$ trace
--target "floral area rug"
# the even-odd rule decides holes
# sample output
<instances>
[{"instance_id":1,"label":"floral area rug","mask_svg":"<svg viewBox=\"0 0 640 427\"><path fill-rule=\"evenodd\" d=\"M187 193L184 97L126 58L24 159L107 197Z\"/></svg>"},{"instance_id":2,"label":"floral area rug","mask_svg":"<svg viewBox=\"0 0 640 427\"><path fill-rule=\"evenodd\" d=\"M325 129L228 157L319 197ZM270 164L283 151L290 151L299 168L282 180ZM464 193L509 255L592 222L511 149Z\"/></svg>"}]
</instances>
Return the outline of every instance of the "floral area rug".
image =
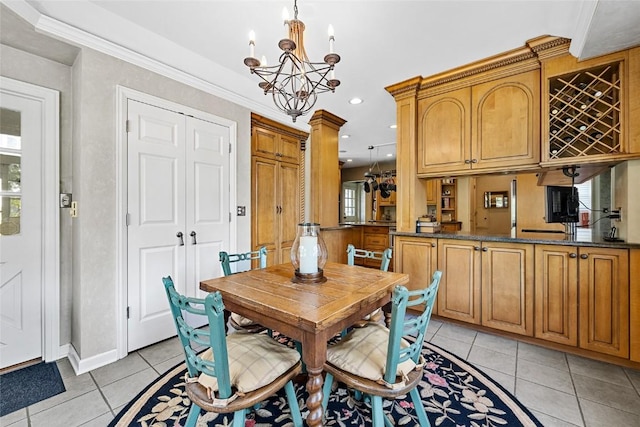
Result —
<instances>
[{"instance_id":1,"label":"floral area rug","mask_svg":"<svg viewBox=\"0 0 640 427\"><path fill-rule=\"evenodd\" d=\"M483 427L506 426L543 426L540 422L512 395L480 370L465 361L430 343L424 343L423 354L427 362L419 388L423 403L432 426L462 426ZM185 363L182 363L167 372L147 387L118 414L109 426L175 427L182 426L188 415L190 403L184 388ZM357 400L351 390L347 390L343 384L334 383L325 419L325 426L354 426L367 427L372 425L371 408L367 401ZM284 390L261 404L259 408L251 412L244 427L291 427L292 423ZM384 400L385 414L393 418L393 425L407 427L420 427L411 399L407 396L394 401ZM232 425L233 415L202 412L197 427L223 427ZM305 383L295 385L303 417L307 417ZM292 345L288 337L276 336L277 341Z\"/></svg>"}]
</instances>

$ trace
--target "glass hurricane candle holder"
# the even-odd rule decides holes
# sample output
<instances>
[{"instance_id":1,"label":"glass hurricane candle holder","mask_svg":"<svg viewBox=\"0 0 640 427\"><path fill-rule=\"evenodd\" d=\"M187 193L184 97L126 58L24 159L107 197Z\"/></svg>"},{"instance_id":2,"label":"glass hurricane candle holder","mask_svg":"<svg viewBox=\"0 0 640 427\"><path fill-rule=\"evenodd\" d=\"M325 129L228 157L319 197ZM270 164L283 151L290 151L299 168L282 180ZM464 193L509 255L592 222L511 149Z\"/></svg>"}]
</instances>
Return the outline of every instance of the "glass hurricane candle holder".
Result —
<instances>
[{"instance_id":1,"label":"glass hurricane candle holder","mask_svg":"<svg viewBox=\"0 0 640 427\"><path fill-rule=\"evenodd\" d=\"M295 270L295 274L291 281L298 283L324 283L326 279L323 274L323 268L326 263L327 257L327 249L324 241L320 233L320 224L316 223L302 223L298 225L297 235L291 249L291 261Z\"/></svg>"}]
</instances>

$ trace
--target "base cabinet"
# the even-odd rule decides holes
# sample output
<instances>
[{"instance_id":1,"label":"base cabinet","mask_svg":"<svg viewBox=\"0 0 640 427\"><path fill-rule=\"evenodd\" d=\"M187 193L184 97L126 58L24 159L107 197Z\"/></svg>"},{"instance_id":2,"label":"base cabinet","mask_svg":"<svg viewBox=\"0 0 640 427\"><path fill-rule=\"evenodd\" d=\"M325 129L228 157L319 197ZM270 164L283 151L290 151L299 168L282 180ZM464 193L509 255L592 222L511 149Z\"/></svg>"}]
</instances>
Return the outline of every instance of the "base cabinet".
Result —
<instances>
[{"instance_id":1,"label":"base cabinet","mask_svg":"<svg viewBox=\"0 0 640 427\"><path fill-rule=\"evenodd\" d=\"M536 318L535 337L623 358L629 358L629 256L627 249L613 249L589 247L568 247L549 245L536 245Z\"/></svg>"},{"instance_id":2,"label":"base cabinet","mask_svg":"<svg viewBox=\"0 0 640 427\"><path fill-rule=\"evenodd\" d=\"M536 245L535 252L536 273L535 278L535 302L536 312L535 337L562 344L573 346L578 346L578 265L577 248L552 245Z\"/></svg>"},{"instance_id":3,"label":"base cabinet","mask_svg":"<svg viewBox=\"0 0 640 427\"><path fill-rule=\"evenodd\" d=\"M534 246L530 244L483 242L482 249L482 275L481 294L482 300L481 321L482 325L496 329L523 335L533 336L534 327L533 322L534 311L533 307L534 277Z\"/></svg>"},{"instance_id":4,"label":"base cabinet","mask_svg":"<svg viewBox=\"0 0 640 427\"><path fill-rule=\"evenodd\" d=\"M629 358L629 280L628 251L619 249L590 248L586 247L579 250L579 321L580 325L579 346L582 348L624 358Z\"/></svg>"},{"instance_id":5,"label":"base cabinet","mask_svg":"<svg viewBox=\"0 0 640 427\"><path fill-rule=\"evenodd\" d=\"M481 269L480 242L473 242L461 240L445 239L438 239L438 269L443 272L437 298L438 302L437 315L480 325L480 273Z\"/></svg>"},{"instance_id":6,"label":"base cabinet","mask_svg":"<svg viewBox=\"0 0 640 427\"><path fill-rule=\"evenodd\" d=\"M430 282L432 275L437 269L437 239L433 238L424 238L396 237L394 244L394 257L392 262L395 271L407 274L410 276L408 284L404 285L410 290L424 289ZM433 312L437 312L437 305L433 308ZM414 308L419 309L420 305Z\"/></svg>"}]
</instances>

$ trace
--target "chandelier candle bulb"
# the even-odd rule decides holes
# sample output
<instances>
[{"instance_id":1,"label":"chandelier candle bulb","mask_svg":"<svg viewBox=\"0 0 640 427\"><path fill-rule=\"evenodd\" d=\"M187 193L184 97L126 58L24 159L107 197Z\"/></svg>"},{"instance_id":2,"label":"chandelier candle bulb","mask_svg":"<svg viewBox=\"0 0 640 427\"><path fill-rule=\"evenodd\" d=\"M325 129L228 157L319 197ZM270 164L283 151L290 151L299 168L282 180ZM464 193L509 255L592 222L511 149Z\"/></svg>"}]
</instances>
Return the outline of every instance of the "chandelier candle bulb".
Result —
<instances>
[{"instance_id":1,"label":"chandelier candle bulb","mask_svg":"<svg viewBox=\"0 0 640 427\"><path fill-rule=\"evenodd\" d=\"M299 253L300 261L299 272L305 274L314 273L318 273L317 256L317 237L313 236L302 236L300 239Z\"/></svg>"},{"instance_id":2,"label":"chandelier candle bulb","mask_svg":"<svg viewBox=\"0 0 640 427\"><path fill-rule=\"evenodd\" d=\"M260 62L260 66L263 67L267 67L268 63L267 65L267 60L265 55L263 55Z\"/></svg>"},{"instance_id":3,"label":"chandelier candle bulb","mask_svg":"<svg viewBox=\"0 0 640 427\"><path fill-rule=\"evenodd\" d=\"M255 33L252 29L249 34L249 40L250 52L249 56L250 58L254 58L255 56Z\"/></svg>"},{"instance_id":4,"label":"chandelier candle bulb","mask_svg":"<svg viewBox=\"0 0 640 427\"><path fill-rule=\"evenodd\" d=\"M282 18L284 22L285 35L284 36L285 40L290 38L289 29L289 15L288 11L286 7L284 7L282 13Z\"/></svg>"},{"instance_id":5,"label":"chandelier candle bulb","mask_svg":"<svg viewBox=\"0 0 640 427\"><path fill-rule=\"evenodd\" d=\"M328 28L329 44L329 53L334 53L334 43L335 39L334 34L334 29L332 25L330 24Z\"/></svg>"}]
</instances>

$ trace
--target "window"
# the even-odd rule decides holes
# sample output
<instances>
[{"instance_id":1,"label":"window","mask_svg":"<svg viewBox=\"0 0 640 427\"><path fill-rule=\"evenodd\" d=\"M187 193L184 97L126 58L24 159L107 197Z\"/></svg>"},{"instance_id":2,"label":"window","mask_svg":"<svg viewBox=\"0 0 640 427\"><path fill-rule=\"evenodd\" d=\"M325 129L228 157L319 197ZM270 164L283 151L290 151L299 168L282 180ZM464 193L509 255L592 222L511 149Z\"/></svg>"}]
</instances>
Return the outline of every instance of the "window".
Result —
<instances>
[{"instance_id":1,"label":"window","mask_svg":"<svg viewBox=\"0 0 640 427\"><path fill-rule=\"evenodd\" d=\"M356 216L356 191L351 188L345 188L344 193L344 217L351 217Z\"/></svg>"}]
</instances>

